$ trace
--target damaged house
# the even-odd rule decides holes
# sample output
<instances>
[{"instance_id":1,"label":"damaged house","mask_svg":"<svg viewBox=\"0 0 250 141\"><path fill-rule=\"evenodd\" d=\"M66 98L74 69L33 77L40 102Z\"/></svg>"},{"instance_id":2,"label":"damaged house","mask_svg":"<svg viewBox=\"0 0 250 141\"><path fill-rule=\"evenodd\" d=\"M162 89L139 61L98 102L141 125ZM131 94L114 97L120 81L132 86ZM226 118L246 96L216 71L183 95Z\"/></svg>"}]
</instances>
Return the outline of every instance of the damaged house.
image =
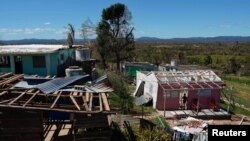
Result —
<instances>
[{"instance_id":1,"label":"damaged house","mask_svg":"<svg viewBox=\"0 0 250 141\"><path fill-rule=\"evenodd\" d=\"M75 49L80 47L82 46L73 45L75 46L71 47L64 45L55 45L35 44L31 44L27 45L8 45L0 46L0 72L11 72L16 74L20 74L22 73L30 75L31 74L36 74L40 76L44 76L48 75L55 76L64 76L65 72L65 69L71 65L75 60L76 56Z\"/></svg>"},{"instance_id":2,"label":"damaged house","mask_svg":"<svg viewBox=\"0 0 250 141\"><path fill-rule=\"evenodd\" d=\"M193 110L206 109L212 109L216 110L219 108L220 94L222 87L223 81L211 70L184 70L182 71L166 71L144 72L137 72L136 81L136 90L134 94L137 98L137 103L142 103L149 102L152 98L153 107L159 110L168 110L189 109Z\"/></svg>"},{"instance_id":3,"label":"damaged house","mask_svg":"<svg viewBox=\"0 0 250 141\"><path fill-rule=\"evenodd\" d=\"M108 93L112 91L106 76L103 76L97 79L90 84L86 83L88 75L79 75L67 77L62 77L52 78L48 76L46 77L35 77L25 76L22 74L4 73L0 73L0 139L15 141L21 141L66 140L110 140L112 133L110 127L111 122L109 117L112 112L110 108L108 97Z\"/></svg>"}]
</instances>

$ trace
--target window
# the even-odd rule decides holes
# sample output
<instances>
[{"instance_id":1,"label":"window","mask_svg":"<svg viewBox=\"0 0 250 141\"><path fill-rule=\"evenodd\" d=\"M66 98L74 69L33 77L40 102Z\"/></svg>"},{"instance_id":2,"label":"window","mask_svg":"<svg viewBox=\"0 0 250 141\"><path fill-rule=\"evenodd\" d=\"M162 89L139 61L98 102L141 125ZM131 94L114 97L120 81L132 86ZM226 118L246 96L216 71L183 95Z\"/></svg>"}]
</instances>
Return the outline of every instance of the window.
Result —
<instances>
[{"instance_id":1,"label":"window","mask_svg":"<svg viewBox=\"0 0 250 141\"><path fill-rule=\"evenodd\" d=\"M177 90L166 90L165 93L166 93L166 97L169 98L174 98L179 97L179 93L181 93Z\"/></svg>"},{"instance_id":2,"label":"window","mask_svg":"<svg viewBox=\"0 0 250 141\"><path fill-rule=\"evenodd\" d=\"M198 94L201 96L203 96L210 97L211 95L211 89L201 89Z\"/></svg>"},{"instance_id":3,"label":"window","mask_svg":"<svg viewBox=\"0 0 250 141\"><path fill-rule=\"evenodd\" d=\"M0 56L0 67L10 67L10 57L8 56Z\"/></svg>"},{"instance_id":4,"label":"window","mask_svg":"<svg viewBox=\"0 0 250 141\"><path fill-rule=\"evenodd\" d=\"M33 67L36 68L45 68L46 66L45 56L33 56Z\"/></svg>"}]
</instances>

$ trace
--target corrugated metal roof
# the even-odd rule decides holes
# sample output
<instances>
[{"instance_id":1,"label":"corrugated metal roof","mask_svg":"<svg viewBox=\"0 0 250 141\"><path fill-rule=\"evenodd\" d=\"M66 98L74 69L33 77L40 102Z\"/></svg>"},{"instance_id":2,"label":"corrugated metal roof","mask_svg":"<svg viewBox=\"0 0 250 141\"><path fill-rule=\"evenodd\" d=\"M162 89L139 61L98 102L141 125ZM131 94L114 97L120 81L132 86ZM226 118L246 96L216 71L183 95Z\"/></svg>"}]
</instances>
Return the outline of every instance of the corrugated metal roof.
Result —
<instances>
[{"instance_id":1,"label":"corrugated metal roof","mask_svg":"<svg viewBox=\"0 0 250 141\"><path fill-rule=\"evenodd\" d=\"M112 92L113 90L113 89L109 87L102 83L100 84L99 84L91 86L85 86L86 91L91 92L97 93L108 92Z\"/></svg>"},{"instance_id":2,"label":"corrugated metal roof","mask_svg":"<svg viewBox=\"0 0 250 141\"><path fill-rule=\"evenodd\" d=\"M17 83L14 85L14 87L19 88L25 88L30 89L35 87L37 85L31 85L27 83L29 82L25 81L21 81Z\"/></svg>"},{"instance_id":3,"label":"corrugated metal roof","mask_svg":"<svg viewBox=\"0 0 250 141\"><path fill-rule=\"evenodd\" d=\"M80 76L76 76L61 78L57 78L46 82L38 85L35 87L43 92L43 93L48 94L56 91L57 90L58 90L76 81L89 76L90 75L78 75Z\"/></svg>"},{"instance_id":4,"label":"corrugated metal roof","mask_svg":"<svg viewBox=\"0 0 250 141\"><path fill-rule=\"evenodd\" d=\"M94 84L98 84L103 82L103 81L107 80L107 75L106 74L102 76L93 81Z\"/></svg>"},{"instance_id":5,"label":"corrugated metal roof","mask_svg":"<svg viewBox=\"0 0 250 141\"><path fill-rule=\"evenodd\" d=\"M54 52L60 49L64 49L69 47L68 46L62 45L53 45L37 44L30 44L26 45L8 45L0 46L0 54L35 54L50 53Z\"/></svg>"},{"instance_id":6,"label":"corrugated metal roof","mask_svg":"<svg viewBox=\"0 0 250 141\"><path fill-rule=\"evenodd\" d=\"M142 105L147 103L151 100L153 99L152 96L146 93L145 94L140 96L141 97L135 97L135 104L138 105Z\"/></svg>"}]
</instances>

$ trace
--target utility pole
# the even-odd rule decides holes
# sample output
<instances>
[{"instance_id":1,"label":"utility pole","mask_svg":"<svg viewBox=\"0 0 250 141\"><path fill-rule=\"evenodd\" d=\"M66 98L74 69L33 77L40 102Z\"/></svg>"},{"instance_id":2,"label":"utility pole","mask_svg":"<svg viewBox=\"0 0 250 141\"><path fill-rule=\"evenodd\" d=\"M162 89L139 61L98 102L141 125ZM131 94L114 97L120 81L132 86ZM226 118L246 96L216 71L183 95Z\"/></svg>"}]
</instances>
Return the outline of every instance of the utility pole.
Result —
<instances>
[{"instance_id":1,"label":"utility pole","mask_svg":"<svg viewBox=\"0 0 250 141\"><path fill-rule=\"evenodd\" d=\"M197 107L196 111L197 109L197 114L198 116L199 108L199 103L200 95L201 91L200 93L201 90L199 88L198 93L197 104L196 102L197 106L196 109Z\"/></svg>"},{"instance_id":2,"label":"utility pole","mask_svg":"<svg viewBox=\"0 0 250 141\"><path fill-rule=\"evenodd\" d=\"M142 103L142 119L143 119L144 107Z\"/></svg>"},{"instance_id":3,"label":"utility pole","mask_svg":"<svg viewBox=\"0 0 250 141\"><path fill-rule=\"evenodd\" d=\"M164 119L165 117L165 113L166 113L165 109L166 97L166 93L165 91L163 96L164 98Z\"/></svg>"},{"instance_id":4,"label":"utility pole","mask_svg":"<svg viewBox=\"0 0 250 141\"><path fill-rule=\"evenodd\" d=\"M230 110L230 106L233 93L233 86L231 86L230 89L230 94L229 101L227 109L228 114Z\"/></svg>"}]
</instances>

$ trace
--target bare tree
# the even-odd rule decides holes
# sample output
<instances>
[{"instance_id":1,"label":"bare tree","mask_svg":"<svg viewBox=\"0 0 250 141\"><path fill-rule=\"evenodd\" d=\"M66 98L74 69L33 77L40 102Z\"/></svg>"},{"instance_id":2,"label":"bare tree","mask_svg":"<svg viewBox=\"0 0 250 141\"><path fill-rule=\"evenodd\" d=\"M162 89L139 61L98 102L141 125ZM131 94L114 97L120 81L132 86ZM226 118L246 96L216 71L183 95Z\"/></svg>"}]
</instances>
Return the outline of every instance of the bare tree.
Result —
<instances>
[{"instance_id":1,"label":"bare tree","mask_svg":"<svg viewBox=\"0 0 250 141\"><path fill-rule=\"evenodd\" d=\"M75 41L75 30L72 24L68 24L67 40L67 42L70 48L71 47L72 47Z\"/></svg>"},{"instance_id":2,"label":"bare tree","mask_svg":"<svg viewBox=\"0 0 250 141\"><path fill-rule=\"evenodd\" d=\"M91 47L91 39L89 39L96 35L96 25L89 19L91 18L87 18L83 23L82 25L81 32L81 36L83 37L84 43L85 45L89 47L90 45Z\"/></svg>"}]
</instances>

